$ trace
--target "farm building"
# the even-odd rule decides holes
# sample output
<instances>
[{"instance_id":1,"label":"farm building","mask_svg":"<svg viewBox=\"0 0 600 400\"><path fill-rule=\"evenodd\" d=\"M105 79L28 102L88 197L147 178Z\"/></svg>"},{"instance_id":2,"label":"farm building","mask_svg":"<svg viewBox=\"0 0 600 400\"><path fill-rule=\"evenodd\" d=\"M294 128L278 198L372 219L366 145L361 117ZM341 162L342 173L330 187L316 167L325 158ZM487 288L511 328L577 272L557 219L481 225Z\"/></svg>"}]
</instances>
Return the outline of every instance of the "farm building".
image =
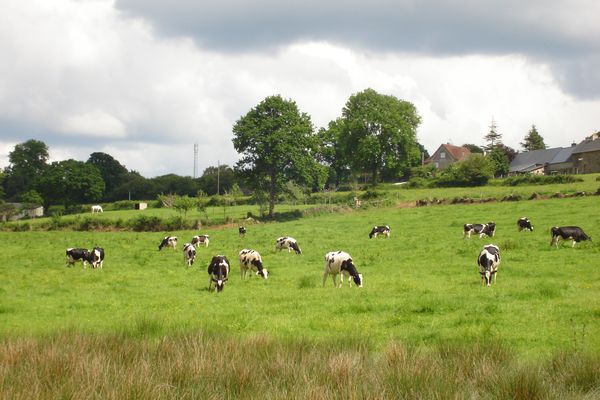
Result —
<instances>
[{"instance_id":1,"label":"farm building","mask_svg":"<svg viewBox=\"0 0 600 400\"><path fill-rule=\"evenodd\" d=\"M432 156L425 160L425 164L434 164L437 169L443 169L451 164L456 162L461 161L469 157L471 153L469 149L464 147L456 146L447 143L441 145L433 154Z\"/></svg>"}]
</instances>

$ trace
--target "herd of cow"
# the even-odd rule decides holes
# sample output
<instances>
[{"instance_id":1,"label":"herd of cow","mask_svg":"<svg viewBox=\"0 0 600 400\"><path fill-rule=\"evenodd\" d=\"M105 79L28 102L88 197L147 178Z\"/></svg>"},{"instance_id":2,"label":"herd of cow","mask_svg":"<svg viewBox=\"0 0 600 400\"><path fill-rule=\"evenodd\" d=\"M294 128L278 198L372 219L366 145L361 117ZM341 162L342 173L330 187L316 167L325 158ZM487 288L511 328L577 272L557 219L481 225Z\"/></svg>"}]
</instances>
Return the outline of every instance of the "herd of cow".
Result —
<instances>
[{"instance_id":1,"label":"herd of cow","mask_svg":"<svg viewBox=\"0 0 600 400\"><path fill-rule=\"evenodd\" d=\"M351 286L353 281L357 287L363 287L363 278L356 268L350 255L343 251L336 251L325 254L325 266L323 278L324 287L328 276L332 277L334 286L341 287L345 276ZM500 263L500 248L492 243L483 247L477 259L480 274L484 285L490 286L492 282L496 283L496 277ZM222 291L230 275L230 263L225 255L217 255L212 257L208 267L209 282L208 291L212 289L213 283L217 292ZM243 280L250 271L263 278L268 279L268 272L263 264L261 256L256 250L244 249L239 252L240 273ZM70 248L66 250L67 264L72 265L78 261L82 261L84 268L88 262L93 268L102 267L104 256L104 248L95 247L91 250L80 248ZM592 239L579 227L575 226L551 227L552 239L550 245L558 246L558 240L572 240L572 248L578 242ZM209 235L197 235L189 242L183 245L183 256L185 264L189 267L193 265L196 255L196 250L200 245L209 246ZM463 238L470 238L472 233L478 234L481 239L485 236L491 237L495 235L496 225L493 221L485 224L464 224L463 231ZM276 250L287 249L290 253L293 249L296 254L303 254L295 238L287 236L276 239ZM381 236L390 237L391 230L389 226L374 226L369 234L369 238ZM158 247L159 251L166 247L176 249L177 243L177 236L165 236ZM533 231L533 226L527 217L522 217L516 222L519 232L523 230ZM247 232L244 227L239 227L239 234L242 238ZM337 284L337 275L340 275L340 284Z\"/></svg>"}]
</instances>

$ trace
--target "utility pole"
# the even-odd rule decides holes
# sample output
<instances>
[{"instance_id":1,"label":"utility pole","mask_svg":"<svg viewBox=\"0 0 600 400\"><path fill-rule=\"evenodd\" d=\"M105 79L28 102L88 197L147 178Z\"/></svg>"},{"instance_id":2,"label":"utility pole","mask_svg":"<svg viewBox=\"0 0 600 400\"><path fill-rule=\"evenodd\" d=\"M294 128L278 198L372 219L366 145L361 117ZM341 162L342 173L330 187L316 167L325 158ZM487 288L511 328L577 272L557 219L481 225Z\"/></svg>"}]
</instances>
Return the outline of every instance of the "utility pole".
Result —
<instances>
[{"instance_id":1,"label":"utility pole","mask_svg":"<svg viewBox=\"0 0 600 400\"><path fill-rule=\"evenodd\" d=\"M217 195L221 194L220 193L220 162L218 159L217 176Z\"/></svg>"},{"instance_id":2,"label":"utility pole","mask_svg":"<svg viewBox=\"0 0 600 400\"><path fill-rule=\"evenodd\" d=\"M198 152L198 142L194 143L194 155L193 174L193 178L196 179L197 177L197 170Z\"/></svg>"}]
</instances>

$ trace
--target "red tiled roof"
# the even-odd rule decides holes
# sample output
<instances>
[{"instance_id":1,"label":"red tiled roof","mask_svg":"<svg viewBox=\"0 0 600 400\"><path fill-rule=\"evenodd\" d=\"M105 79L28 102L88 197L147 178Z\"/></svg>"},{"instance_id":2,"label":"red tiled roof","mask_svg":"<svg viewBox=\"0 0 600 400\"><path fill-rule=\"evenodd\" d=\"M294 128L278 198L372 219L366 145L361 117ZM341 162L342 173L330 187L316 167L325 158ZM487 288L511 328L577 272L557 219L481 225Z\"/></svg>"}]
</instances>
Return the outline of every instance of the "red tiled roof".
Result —
<instances>
[{"instance_id":1,"label":"red tiled roof","mask_svg":"<svg viewBox=\"0 0 600 400\"><path fill-rule=\"evenodd\" d=\"M450 144L442 144L442 145L446 150L456 161L460 161L465 159L469 157L471 154L470 150L464 147L455 146Z\"/></svg>"}]
</instances>

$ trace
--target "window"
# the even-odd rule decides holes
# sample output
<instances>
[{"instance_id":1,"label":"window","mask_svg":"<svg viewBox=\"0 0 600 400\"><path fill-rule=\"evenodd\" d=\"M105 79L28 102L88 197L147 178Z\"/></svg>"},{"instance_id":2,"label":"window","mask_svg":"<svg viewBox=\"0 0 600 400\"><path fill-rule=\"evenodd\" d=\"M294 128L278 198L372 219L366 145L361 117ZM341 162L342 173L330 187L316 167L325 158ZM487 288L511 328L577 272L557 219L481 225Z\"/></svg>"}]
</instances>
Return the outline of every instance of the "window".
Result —
<instances>
[{"instance_id":1,"label":"window","mask_svg":"<svg viewBox=\"0 0 600 400\"><path fill-rule=\"evenodd\" d=\"M442 151L440 154L440 158L443 159L447 158L446 157L446 153Z\"/></svg>"}]
</instances>

